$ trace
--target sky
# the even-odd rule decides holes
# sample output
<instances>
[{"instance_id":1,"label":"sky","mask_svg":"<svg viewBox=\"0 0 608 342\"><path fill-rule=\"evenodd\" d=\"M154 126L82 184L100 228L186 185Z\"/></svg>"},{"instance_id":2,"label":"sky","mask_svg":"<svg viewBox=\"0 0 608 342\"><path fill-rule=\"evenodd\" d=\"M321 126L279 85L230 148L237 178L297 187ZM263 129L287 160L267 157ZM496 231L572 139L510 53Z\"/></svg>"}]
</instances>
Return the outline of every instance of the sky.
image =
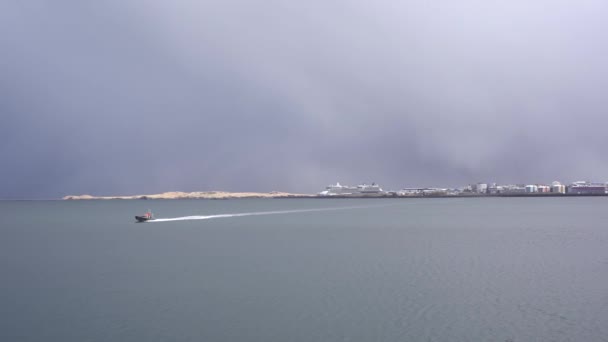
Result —
<instances>
[{"instance_id":1,"label":"sky","mask_svg":"<svg viewBox=\"0 0 608 342\"><path fill-rule=\"evenodd\" d=\"M477 182L532 183L569 182L579 180L608 182L608 22L608 2L601 0L478 0L372 1L189 0L29 1L7 0L0 3L0 198L55 198L70 194L117 195L156 193L167 191L282 191L307 194L321 191L329 183L353 184L376 182L388 189L421 186L455 187Z\"/></svg>"}]
</instances>

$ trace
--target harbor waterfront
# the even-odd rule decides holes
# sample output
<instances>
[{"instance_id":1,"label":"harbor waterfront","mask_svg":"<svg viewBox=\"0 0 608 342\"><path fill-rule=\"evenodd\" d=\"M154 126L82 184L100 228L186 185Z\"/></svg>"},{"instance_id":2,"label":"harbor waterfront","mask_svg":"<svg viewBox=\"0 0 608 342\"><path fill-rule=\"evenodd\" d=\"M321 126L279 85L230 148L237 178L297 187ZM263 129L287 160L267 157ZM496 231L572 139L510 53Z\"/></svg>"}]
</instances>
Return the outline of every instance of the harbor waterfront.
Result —
<instances>
[{"instance_id":1,"label":"harbor waterfront","mask_svg":"<svg viewBox=\"0 0 608 342\"><path fill-rule=\"evenodd\" d=\"M338 183L327 186L326 189L316 194L298 194L274 191L266 193L246 192L207 191L187 192L167 192L159 194L116 196L68 195L63 197L64 200L102 200L119 199L123 200L140 199L146 200L151 199L232 199L255 198L337 198L389 198L452 197L456 198L469 197L515 197L534 196L538 197L583 196L608 196L608 183L592 183L584 181L578 181L566 186L556 181L550 186L544 185L503 185L479 183L459 188L407 188L397 191L385 191L376 183L353 186L343 185Z\"/></svg>"},{"instance_id":2,"label":"harbor waterfront","mask_svg":"<svg viewBox=\"0 0 608 342\"><path fill-rule=\"evenodd\" d=\"M489 197L445 200L437 198L387 199L274 199L115 201L0 201L0 267L3 276L0 285L0 340L5 341L397 341L605 341L608 331L608 214L606 197L551 197L540 201L527 198ZM150 207L159 222L134 224L133 214L143 212Z\"/></svg>"}]
</instances>

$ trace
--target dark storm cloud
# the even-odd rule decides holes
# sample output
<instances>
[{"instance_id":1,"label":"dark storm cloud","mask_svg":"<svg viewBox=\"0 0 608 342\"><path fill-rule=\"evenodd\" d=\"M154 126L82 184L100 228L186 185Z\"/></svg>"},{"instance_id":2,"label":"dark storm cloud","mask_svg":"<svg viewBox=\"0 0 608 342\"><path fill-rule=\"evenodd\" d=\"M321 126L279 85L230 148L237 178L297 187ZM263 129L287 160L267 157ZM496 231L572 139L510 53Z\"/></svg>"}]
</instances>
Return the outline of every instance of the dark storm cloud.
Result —
<instances>
[{"instance_id":1,"label":"dark storm cloud","mask_svg":"<svg viewBox=\"0 0 608 342\"><path fill-rule=\"evenodd\" d=\"M158 192L172 190L228 190L313 192L336 180L346 183L377 181L389 188L418 185L459 185L477 181L526 182L572 181L578 178L608 181L608 163L605 157L607 113L608 66L604 60L608 49L607 5L602 1L446 1L309 2L266 1L129 1L98 2L64 1L3 2L0 6L0 84L1 142L0 197L52 197L72 193L114 194Z\"/></svg>"}]
</instances>

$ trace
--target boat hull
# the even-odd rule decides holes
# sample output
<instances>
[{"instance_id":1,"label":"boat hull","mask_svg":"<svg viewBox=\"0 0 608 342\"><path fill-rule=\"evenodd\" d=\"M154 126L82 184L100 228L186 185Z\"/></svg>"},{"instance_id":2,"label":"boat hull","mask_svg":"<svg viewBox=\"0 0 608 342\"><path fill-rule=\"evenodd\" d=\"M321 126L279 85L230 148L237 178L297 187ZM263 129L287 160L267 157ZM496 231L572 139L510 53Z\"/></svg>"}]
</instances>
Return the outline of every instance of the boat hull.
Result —
<instances>
[{"instance_id":1,"label":"boat hull","mask_svg":"<svg viewBox=\"0 0 608 342\"><path fill-rule=\"evenodd\" d=\"M145 222L151 220L151 218L144 216L135 216L135 218L137 221L138 222Z\"/></svg>"}]
</instances>

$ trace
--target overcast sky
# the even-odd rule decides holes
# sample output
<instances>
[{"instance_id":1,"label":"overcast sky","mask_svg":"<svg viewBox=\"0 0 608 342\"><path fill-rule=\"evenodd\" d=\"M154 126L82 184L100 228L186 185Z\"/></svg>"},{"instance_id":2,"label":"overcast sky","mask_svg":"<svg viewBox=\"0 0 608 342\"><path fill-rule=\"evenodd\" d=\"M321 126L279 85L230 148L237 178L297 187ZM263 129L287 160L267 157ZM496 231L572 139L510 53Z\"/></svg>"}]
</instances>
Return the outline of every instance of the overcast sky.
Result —
<instances>
[{"instance_id":1,"label":"overcast sky","mask_svg":"<svg viewBox=\"0 0 608 342\"><path fill-rule=\"evenodd\" d=\"M112 195L205 190L316 192L336 181L349 184L375 181L389 189L416 186L457 186L475 182L532 183L579 180L608 181L608 3L604 0L526 0L322 1L188 0L35 1L9 0L0 3L0 198L49 198L72 194Z\"/></svg>"}]
</instances>

